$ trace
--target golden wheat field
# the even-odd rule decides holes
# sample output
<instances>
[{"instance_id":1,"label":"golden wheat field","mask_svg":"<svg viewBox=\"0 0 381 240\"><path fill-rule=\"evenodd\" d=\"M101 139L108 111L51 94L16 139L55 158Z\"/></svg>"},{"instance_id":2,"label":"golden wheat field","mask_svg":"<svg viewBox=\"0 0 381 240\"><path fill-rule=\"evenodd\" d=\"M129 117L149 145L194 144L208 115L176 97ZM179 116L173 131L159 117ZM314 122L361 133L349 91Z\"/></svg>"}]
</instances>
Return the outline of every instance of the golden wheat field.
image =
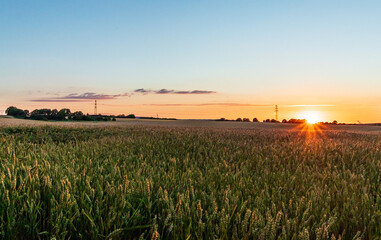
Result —
<instances>
[{"instance_id":1,"label":"golden wheat field","mask_svg":"<svg viewBox=\"0 0 381 240\"><path fill-rule=\"evenodd\" d=\"M242 122L229 121L223 122L224 121L201 120L167 120L133 119L119 119L115 122L99 122L77 121L40 121L21 119L17 119L9 117L0 117L0 127L29 126L49 126L72 127L132 127L136 126L157 127L183 127L200 128L223 129L230 129L275 130L302 132L307 130L301 126L293 124L266 123ZM380 126L368 124L364 124L360 125L331 125L321 126L317 129L311 129L315 132L337 131L342 132L364 133L375 134L381 134L381 124Z\"/></svg>"},{"instance_id":2,"label":"golden wheat field","mask_svg":"<svg viewBox=\"0 0 381 240\"><path fill-rule=\"evenodd\" d=\"M174 121L132 120L120 120L104 123L45 122L0 118L0 239L381 239L381 145L380 126L329 126L316 129L289 124L244 123L182 120Z\"/></svg>"}]
</instances>

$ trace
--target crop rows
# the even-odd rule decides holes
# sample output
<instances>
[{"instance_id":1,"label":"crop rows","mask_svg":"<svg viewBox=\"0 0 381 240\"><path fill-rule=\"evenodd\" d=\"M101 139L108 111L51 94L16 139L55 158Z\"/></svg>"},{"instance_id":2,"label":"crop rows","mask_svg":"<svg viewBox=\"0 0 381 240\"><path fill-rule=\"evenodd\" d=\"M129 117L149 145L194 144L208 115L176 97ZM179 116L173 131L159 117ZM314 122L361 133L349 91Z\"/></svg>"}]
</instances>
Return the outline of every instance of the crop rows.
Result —
<instances>
[{"instance_id":1,"label":"crop rows","mask_svg":"<svg viewBox=\"0 0 381 240\"><path fill-rule=\"evenodd\" d=\"M216 239L380 239L381 235L381 140L379 136L332 132L319 136L282 131L234 130L219 130L192 128L166 128L128 127L90 128L19 127L0 129L0 239Z\"/></svg>"}]
</instances>

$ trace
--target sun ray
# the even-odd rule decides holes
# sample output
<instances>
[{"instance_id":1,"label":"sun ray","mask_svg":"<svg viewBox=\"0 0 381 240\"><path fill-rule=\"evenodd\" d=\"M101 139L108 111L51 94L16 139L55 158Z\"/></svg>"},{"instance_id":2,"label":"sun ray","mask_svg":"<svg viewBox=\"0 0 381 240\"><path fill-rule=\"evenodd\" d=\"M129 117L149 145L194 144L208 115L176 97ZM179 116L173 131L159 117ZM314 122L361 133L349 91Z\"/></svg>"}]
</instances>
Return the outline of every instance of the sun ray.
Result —
<instances>
[{"instance_id":1,"label":"sun ray","mask_svg":"<svg viewBox=\"0 0 381 240\"><path fill-rule=\"evenodd\" d=\"M296 126L295 129L296 130L300 132L300 134L302 134L306 136L306 138L311 138L324 135L322 129L323 131L324 126L318 122L322 122L322 119L320 113L316 111L307 111L301 113L300 116L303 119L305 119L305 122Z\"/></svg>"}]
</instances>

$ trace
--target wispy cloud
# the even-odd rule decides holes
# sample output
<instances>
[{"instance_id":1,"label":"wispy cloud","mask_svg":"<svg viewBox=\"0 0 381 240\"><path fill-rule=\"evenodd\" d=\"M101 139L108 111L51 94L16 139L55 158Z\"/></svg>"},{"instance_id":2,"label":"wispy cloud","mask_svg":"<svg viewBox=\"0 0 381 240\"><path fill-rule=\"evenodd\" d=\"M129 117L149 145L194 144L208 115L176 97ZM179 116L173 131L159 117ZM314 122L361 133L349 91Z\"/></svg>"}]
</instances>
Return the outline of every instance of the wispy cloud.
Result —
<instances>
[{"instance_id":1,"label":"wispy cloud","mask_svg":"<svg viewBox=\"0 0 381 240\"><path fill-rule=\"evenodd\" d=\"M146 90L146 89L141 88L139 89L134 90L134 93L139 93L146 94L152 92L150 90Z\"/></svg>"},{"instance_id":2,"label":"wispy cloud","mask_svg":"<svg viewBox=\"0 0 381 240\"><path fill-rule=\"evenodd\" d=\"M116 99L120 97L129 97L135 94L192 94L196 95L199 94L211 94L216 93L215 91L195 90L184 91L163 89L157 90L150 90L141 88L135 90L131 92L127 92L122 94L101 94L92 92L88 92L80 94L76 93L71 93L65 96L59 97L54 97L42 99L34 99L29 101L36 102L81 102L97 100L107 100Z\"/></svg>"},{"instance_id":3,"label":"wispy cloud","mask_svg":"<svg viewBox=\"0 0 381 240\"><path fill-rule=\"evenodd\" d=\"M29 101L33 102L87 102L90 100L82 99L33 99Z\"/></svg>"},{"instance_id":4,"label":"wispy cloud","mask_svg":"<svg viewBox=\"0 0 381 240\"><path fill-rule=\"evenodd\" d=\"M91 92L86 92L88 93L79 94L75 93L71 93L67 95L62 97L58 97L42 99L34 99L30 101L35 102L83 102L97 100L106 100L115 99L119 97L126 96L130 96L130 94L128 93L111 95L107 94L99 94Z\"/></svg>"},{"instance_id":5,"label":"wispy cloud","mask_svg":"<svg viewBox=\"0 0 381 240\"><path fill-rule=\"evenodd\" d=\"M89 92L81 94L73 93L72 93L66 96L59 98L60 99L82 99L98 100L114 99L123 96L130 96L130 94L128 93L112 95L102 94L97 94L92 92Z\"/></svg>"},{"instance_id":6,"label":"wispy cloud","mask_svg":"<svg viewBox=\"0 0 381 240\"><path fill-rule=\"evenodd\" d=\"M169 90L167 89L153 90L141 88L139 89L134 90L134 93L149 94L149 93L156 94L212 94L216 93L215 91L197 90Z\"/></svg>"}]
</instances>

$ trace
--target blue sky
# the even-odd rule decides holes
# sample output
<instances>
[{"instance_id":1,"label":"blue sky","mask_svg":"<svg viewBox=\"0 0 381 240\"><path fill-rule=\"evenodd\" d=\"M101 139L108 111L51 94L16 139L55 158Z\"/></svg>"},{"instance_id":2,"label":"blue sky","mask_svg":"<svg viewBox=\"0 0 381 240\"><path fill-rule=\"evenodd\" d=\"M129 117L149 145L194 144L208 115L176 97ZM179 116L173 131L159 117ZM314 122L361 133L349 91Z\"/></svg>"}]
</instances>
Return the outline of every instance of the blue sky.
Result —
<instances>
[{"instance_id":1,"label":"blue sky","mask_svg":"<svg viewBox=\"0 0 381 240\"><path fill-rule=\"evenodd\" d=\"M208 90L217 94L163 97L155 96L119 98L109 102L116 106L113 110L105 108L106 112L113 112L127 104L139 106L152 103L211 103L215 102L265 104L306 104L352 105L372 105L372 109L379 109L381 82L381 1L375 1L67 1L0 1L0 95L0 110L13 102L26 107L38 107L37 103L29 100L59 98L73 93L120 94L140 89ZM353 121L354 119L343 117L343 121ZM174 109L173 114L183 114ZM148 115L153 109L146 109Z\"/></svg>"}]
</instances>

